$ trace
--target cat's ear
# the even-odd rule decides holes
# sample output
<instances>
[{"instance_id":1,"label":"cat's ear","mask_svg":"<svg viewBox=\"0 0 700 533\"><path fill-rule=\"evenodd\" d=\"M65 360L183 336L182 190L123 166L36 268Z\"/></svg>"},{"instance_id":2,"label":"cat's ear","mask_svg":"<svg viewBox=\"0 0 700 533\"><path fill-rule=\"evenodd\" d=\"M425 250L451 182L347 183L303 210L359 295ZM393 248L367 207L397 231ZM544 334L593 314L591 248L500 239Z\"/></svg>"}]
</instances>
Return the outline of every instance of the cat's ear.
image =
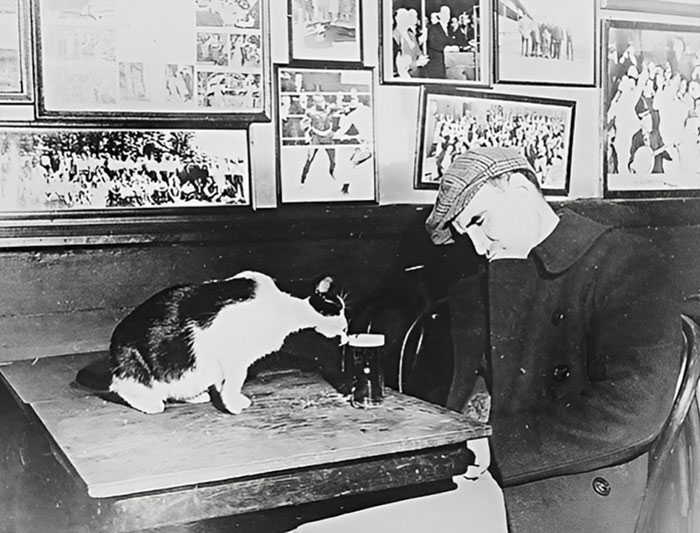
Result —
<instances>
[{"instance_id":1,"label":"cat's ear","mask_svg":"<svg viewBox=\"0 0 700 533\"><path fill-rule=\"evenodd\" d=\"M333 315L337 315L342 312L344 305L341 297L336 293L334 279L330 276L323 276L315 285L314 292L309 299L310 303L315 310L321 314L326 316Z\"/></svg>"},{"instance_id":2,"label":"cat's ear","mask_svg":"<svg viewBox=\"0 0 700 533\"><path fill-rule=\"evenodd\" d=\"M331 290L333 286L334 282L333 278L330 276L324 276L317 282L314 290L315 294L324 295L328 294Z\"/></svg>"}]
</instances>

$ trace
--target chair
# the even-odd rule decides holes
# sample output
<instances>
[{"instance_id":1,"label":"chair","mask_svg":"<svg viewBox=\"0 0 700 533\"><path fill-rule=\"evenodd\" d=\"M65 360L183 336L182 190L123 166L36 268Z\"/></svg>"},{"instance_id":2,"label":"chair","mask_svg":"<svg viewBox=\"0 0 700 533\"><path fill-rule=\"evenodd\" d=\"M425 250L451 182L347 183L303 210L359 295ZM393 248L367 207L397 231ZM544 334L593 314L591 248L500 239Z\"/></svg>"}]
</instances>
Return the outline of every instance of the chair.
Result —
<instances>
[{"instance_id":1,"label":"chair","mask_svg":"<svg viewBox=\"0 0 700 533\"><path fill-rule=\"evenodd\" d=\"M660 532L689 533L700 531L700 419L698 382L700 378L700 327L694 319L683 314L682 321L685 343L684 357L671 413L664 428L650 449L647 486L635 530L636 533Z\"/></svg>"},{"instance_id":2,"label":"chair","mask_svg":"<svg viewBox=\"0 0 700 533\"><path fill-rule=\"evenodd\" d=\"M398 390L441 405L445 405L451 382L454 364L453 351L451 339L448 298L444 297L429 303L419 312L406 331L401 345L397 375Z\"/></svg>"},{"instance_id":3,"label":"chair","mask_svg":"<svg viewBox=\"0 0 700 533\"><path fill-rule=\"evenodd\" d=\"M440 405L445 405L452 375L453 363L451 338L447 298L432 300L424 293L417 289L391 288L373 294L358 306L351 324L351 331L361 331L383 333L386 337L384 372L386 385L397 390Z\"/></svg>"},{"instance_id":4,"label":"chair","mask_svg":"<svg viewBox=\"0 0 700 533\"><path fill-rule=\"evenodd\" d=\"M700 390L698 386L700 378L700 327L696 321L687 315L681 315L684 339L683 360L677 384L674 403L666 424L648 452L649 461L646 487L634 533L696 533L700 531ZM433 378L433 388L426 388L424 375L436 369L436 363L432 363L428 369L425 365L433 360L437 353L452 355L452 346L436 345L435 340L445 333L449 336L449 311L446 298L428 304L417 316L408 328L403 341L399 361L399 390L405 389L410 394L429 396L430 400L444 405L450 382L449 377Z\"/></svg>"}]
</instances>

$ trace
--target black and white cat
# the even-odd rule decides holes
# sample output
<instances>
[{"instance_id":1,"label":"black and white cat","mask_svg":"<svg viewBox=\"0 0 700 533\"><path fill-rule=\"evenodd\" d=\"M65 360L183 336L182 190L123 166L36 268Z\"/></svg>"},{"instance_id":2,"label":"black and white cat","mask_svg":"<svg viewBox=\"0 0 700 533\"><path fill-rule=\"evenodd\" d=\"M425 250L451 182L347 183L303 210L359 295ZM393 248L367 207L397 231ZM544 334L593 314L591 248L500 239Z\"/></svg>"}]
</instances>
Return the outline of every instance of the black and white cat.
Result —
<instances>
[{"instance_id":1,"label":"black and white cat","mask_svg":"<svg viewBox=\"0 0 700 533\"><path fill-rule=\"evenodd\" d=\"M329 338L340 337L340 344L347 342L347 323L343 298L334 290L332 277L325 277L316 286L312 295L303 300L280 290L271 277L259 272L245 271L227 279L207 282L199 285L174 286L157 293L138 306L117 325L111 337L109 360L111 379L109 389L134 408L145 413L163 412L167 400L200 403L210 401L209 389L212 385L218 392L224 408L231 413L239 413L252 402L241 391L249 366L258 359L280 349L285 339L290 333L309 328Z\"/></svg>"}]
</instances>

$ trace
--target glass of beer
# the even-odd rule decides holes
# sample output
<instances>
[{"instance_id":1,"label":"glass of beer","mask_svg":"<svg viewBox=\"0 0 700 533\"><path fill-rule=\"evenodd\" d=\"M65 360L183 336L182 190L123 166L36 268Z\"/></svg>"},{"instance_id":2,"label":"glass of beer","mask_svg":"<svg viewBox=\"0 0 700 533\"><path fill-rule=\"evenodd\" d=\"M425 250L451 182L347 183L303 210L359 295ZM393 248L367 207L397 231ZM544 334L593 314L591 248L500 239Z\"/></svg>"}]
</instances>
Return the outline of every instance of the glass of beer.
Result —
<instances>
[{"instance_id":1,"label":"glass of beer","mask_svg":"<svg viewBox=\"0 0 700 533\"><path fill-rule=\"evenodd\" d=\"M383 403L384 392L383 356L384 346L384 335L375 333L350 334L348 343L345 348L345 369L350 374L351 384L351 403L354 407L361 408L375 407Z\"/></svg>"}]
</instances>

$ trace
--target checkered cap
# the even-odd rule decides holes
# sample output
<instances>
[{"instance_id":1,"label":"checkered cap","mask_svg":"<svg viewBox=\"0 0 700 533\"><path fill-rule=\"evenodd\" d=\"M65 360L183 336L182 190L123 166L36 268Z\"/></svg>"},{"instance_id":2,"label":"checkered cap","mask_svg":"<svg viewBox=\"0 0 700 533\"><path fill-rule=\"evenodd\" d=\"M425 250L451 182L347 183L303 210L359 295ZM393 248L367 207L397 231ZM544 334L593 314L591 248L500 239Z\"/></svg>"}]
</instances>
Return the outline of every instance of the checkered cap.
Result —
<instances>
[{"instance_id":1,"label":"checkered cap","mask_svg":"<svg viewBox=\"0 0 700 533\"><path fill-rule=\"evenodd\" d=\"M508 172L517 171L524 171L534 177L535 173L528 161L517 149L494 147L475 148L455 158L444 174L440 183L437 197L432 211L426 221L426 228L433 243L440 245L454 242L449 225L459 214L488 180Z\"/></svg>"}]
</instances>

